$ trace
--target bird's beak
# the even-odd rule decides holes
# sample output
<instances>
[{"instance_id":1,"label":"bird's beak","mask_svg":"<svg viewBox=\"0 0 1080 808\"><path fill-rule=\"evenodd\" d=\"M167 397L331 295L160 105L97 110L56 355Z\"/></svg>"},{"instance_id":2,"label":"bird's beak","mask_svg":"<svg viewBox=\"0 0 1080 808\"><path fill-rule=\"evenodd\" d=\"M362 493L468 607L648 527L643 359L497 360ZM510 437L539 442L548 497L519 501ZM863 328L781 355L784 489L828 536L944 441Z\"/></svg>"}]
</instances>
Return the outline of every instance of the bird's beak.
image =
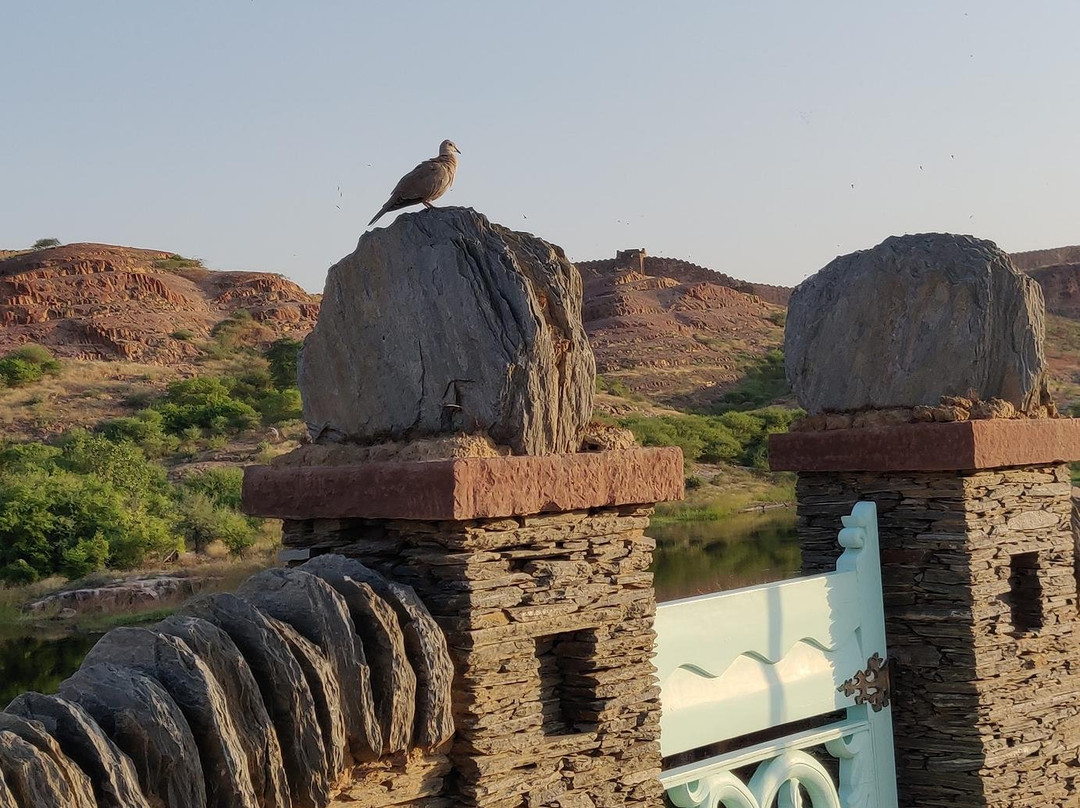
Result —
<instances>
[{"instance_id":1,"label":"bird's beak","mask_svg":"<svg viewBox=\"0 0 1080 808\"><path fill-rule=\"evenodd\" d=\"M461 153L460 149L455 146L454 149L456 153L461 154Z\"/></svg>"}]
</instances>

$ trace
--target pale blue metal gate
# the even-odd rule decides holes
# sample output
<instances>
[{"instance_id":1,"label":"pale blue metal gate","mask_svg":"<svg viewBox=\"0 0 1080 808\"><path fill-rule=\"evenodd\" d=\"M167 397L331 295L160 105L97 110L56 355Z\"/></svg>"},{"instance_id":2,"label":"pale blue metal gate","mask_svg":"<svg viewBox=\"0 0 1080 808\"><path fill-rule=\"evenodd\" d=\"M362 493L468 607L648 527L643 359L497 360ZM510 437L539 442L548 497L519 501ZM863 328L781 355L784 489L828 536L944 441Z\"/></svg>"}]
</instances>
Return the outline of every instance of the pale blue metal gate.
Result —
<instances>
[{"instance_id":1,"label":"pale blue metal gate","mask_svg":"<svg viewBox=\"0 0 1080 808\"><path fill-rule=\"evenodd\" d=\"M808 804L814 808L896 808L897 804L876 511L874 504L860 501L843 521L838 540L845 549L834 572L662 604L657 612L657 665L663 705L661 747L665 758L771 730L770 739L663 771L662 780L670 801L681 808L793 808ZM839 783L835 781L823 759L838 759ZM785 732L786 725L799 723L812 727Z\"/></svg>"}]
</instances>

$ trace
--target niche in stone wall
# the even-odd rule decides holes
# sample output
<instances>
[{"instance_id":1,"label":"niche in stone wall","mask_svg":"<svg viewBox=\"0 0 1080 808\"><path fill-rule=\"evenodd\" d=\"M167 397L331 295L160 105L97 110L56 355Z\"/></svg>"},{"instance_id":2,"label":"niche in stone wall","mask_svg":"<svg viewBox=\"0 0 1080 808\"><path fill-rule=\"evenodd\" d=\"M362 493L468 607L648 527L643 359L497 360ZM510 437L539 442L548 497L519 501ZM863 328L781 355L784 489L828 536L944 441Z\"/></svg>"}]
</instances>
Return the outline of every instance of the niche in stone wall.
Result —
<instances>
[{"instance_id":1,"label":"niche in stone wall","mask_svg":"<svg viewBox=\"0 0 1080 808\"><path fill-rule=\"evenodd\" d=\"M1037 552L1026 552L1010 556L1009 594L1012 622L1015 631L1021 633L1031 632L1041 629L1043 625L1043 596L1041 583L1039 579L1039 557Z\"/></svg>"},{"instance_id":2,"label":"niche in stone wall","mask_svg":"<svg viewBox=\"0 0 1080 808\"><path fill-rule=\"evenodd\" d=\"M595 658L597 641L595 628L541 636L536 639L536 652L538 660L543 726L545 736L556 736L591 731L596 727L597 694L594 682L586 674L597 669Z\"/></svg>"}]
</instances>

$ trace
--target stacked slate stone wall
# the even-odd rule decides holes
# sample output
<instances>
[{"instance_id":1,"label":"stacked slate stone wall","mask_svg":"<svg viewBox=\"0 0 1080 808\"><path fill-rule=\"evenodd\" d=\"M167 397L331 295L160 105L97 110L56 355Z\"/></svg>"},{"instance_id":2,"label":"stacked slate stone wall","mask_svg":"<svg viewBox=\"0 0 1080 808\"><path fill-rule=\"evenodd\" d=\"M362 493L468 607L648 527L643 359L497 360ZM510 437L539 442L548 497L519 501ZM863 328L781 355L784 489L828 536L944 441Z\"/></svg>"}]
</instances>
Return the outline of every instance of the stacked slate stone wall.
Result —
<instances>
[{"instance_id":1,"label":"stacked slate stone wall","mask_svg":"<svg viewBox=\"0 0 1080 808\"><path fill-rule=\"evenodd\" d=\"M835 562L834 524L858 499L874 500L878 507L887 631L891 665L901 806L1069 806L1077 801L1080 748L1080 689L1075 540L1070 522L1073 511L1068 465L1050 464L963 472L801 472L797 485L798 528L806 573L830 570Z\"/></svg>"},{"instance_id":2,"label":"stacked slate stone wall","mask_svg":"<svg viewBox=\"0 0 1080 808\"><path fill-rule=\"evenodd\" d=\"M57 695L21 694L0 715L0 807L5 808L314 808L346 804L448 807L444 781L450 767L445 751L453 730L450 693L453 671L443 635L416 593L347 558L325 556L306 570L271 569L247 579L237 593L200 596L152 628L121 628L108 632L92 649L77 672L61 684Z\"/></svg>"},{"instance_id":3,"label":"stacked slate stone wall","mask_svg":"<svg viewBox=\"0 0 1080 808\"><path fill-rule=\"evenodd\" d=\"M454 767L447 794L459 805L499 808L515 806L595 807L660 804L659 692L651 662L655 600L649 571L655 542L644 535L652 508L627 506L543 515L461 521L368 520L285 520L283 541L296 558L333 552L354 558L417 591L444 630L457 674L454 690L455 737L449 756Z\"/></svg>"}]
</instances>

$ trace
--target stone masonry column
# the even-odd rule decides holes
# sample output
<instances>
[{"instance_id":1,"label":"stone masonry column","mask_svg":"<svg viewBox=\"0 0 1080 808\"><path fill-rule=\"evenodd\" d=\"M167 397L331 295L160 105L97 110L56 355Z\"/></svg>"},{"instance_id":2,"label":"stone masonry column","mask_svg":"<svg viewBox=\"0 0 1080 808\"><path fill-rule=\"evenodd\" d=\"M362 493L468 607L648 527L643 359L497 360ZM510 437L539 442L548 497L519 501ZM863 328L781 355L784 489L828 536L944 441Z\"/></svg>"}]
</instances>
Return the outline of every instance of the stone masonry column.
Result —
<instances>
[{"instance_id":1,"label":"stone masonry column","mask_svg":"<svg viewBox=\"0 0 1080 808\"><path fill-rule=\"evenodd\" d=\"M1080 421L1069 418L928 423L793 433L772 438L772 468L797 471L798 529L806 572L832 569L836 520L858 500L873 500L878 507L900 801L905 808L1008 806L1076 806L1080 801L1080 657L1075 540L1070 524L1071 503L1068 461L1080 459Z\"/></svg>"},{"instance_id":2,"label":"stone masonry column","mask_svg":"<svg viewBox=\"0 0 1080 808\"><path fill-rule=\"evenodd\" d=\"M294 561L329 552L345 554L415 589L445 631L456 670L453 691L456 733L448 750L454 769L437 804L496 807L553 805L564 808L660 804L659 693L651 663L655 598L649 570L655 543L644 535L654 503L682 497L683 461L678 449L630 449L592 453L248 469L243 497L247 512L284 519L284 543Z\"/></svg>"}]
</instances>

